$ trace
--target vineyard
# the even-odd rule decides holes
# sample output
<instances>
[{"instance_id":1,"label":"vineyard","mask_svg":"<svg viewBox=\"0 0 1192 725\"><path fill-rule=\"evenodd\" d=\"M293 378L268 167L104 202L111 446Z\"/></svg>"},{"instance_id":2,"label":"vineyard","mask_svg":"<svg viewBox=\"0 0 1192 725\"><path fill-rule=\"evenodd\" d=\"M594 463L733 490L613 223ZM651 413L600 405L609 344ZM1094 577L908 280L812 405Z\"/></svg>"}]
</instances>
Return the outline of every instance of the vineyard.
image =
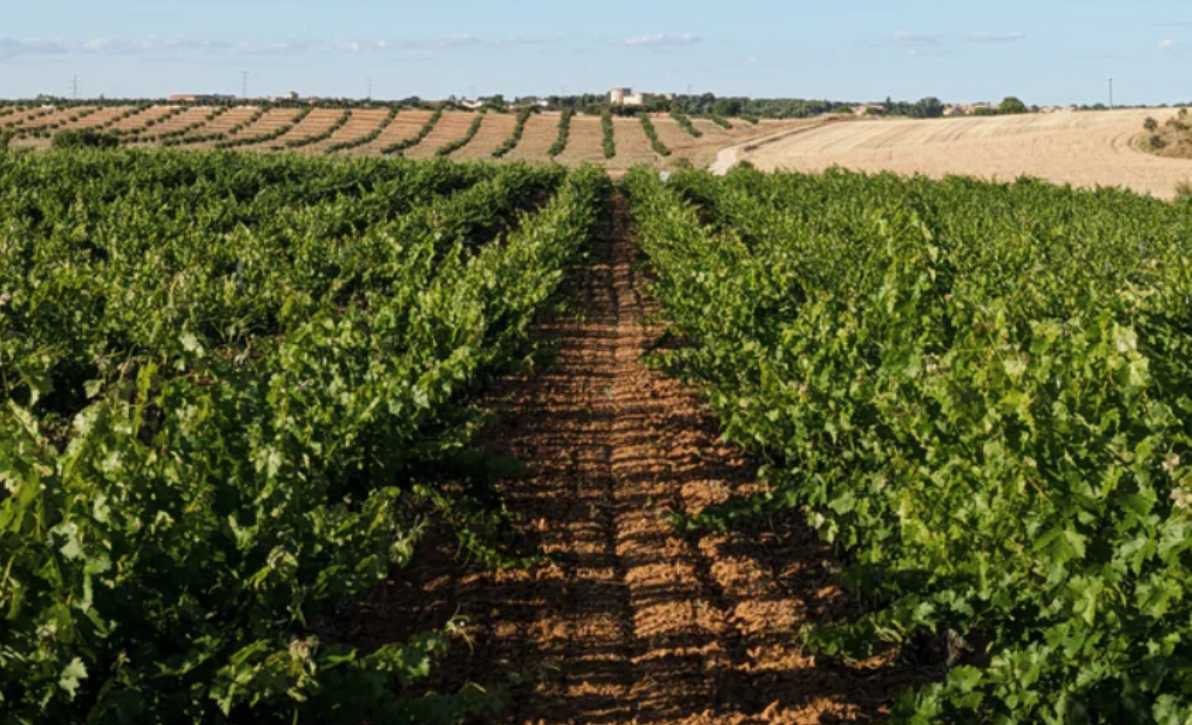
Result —
<instances>
[{"instance_id":1,"label":"vineyard","mask_svg":"<svg viewBox=\"0 0 1192 725\"><path fill-rule=\"evenodd\" d=\"M758 132L748 120L336 108L83 109L75 120L27 108L0 113L0 124L62 124L54 133L119 131L115 148L0 152L0 722L628 722L810 722L888 718L909 722L1189 722L1192 711L1192 208L1119 191L886 175L676 171L637 166L616 184L592 162L682 158L704 140ZM542 153L565 164L519 164Z\"/></svg>"},{"instance_id":2,"label":"vineyard","mask_svg":"<svg viewBox=\"0 0 1192 725\"><path fill-rule=\"evenodd\" d=\"M377 162L332 165L286 157L92 152L1 156L0 385L6 402L0 427L0 559L3 563L0 699L9 720L197 721L251 712L337 713L343 721L417 719L470 706L469 698L399 700L387 683L416 681L453 626L364 654L350 647L336 614L409 559L432 521L452 526L475 557L500 558L482 542L493 523L482 466L468 474L469 438L480 421L473 395L490 377L518 367L534 349L528 326L550 303L566 269L581 259L609 182L596 171Z\"/></svg>"},{"instance_id":3,"label":"vineyard","mask_svg":"<svg viewBox=\"0 0 1192 725\"><path fill-rule=\"evenodd\" d=\"M1029 181L1002 187L955 178L944 183L833 172L821 177L737 171L722 180L693 172L664 185L642 170L627 180L642 245L659 277L656 289L675 336L689 344L657 357L664 369L700 387L721 422L726 437L761 456L772 487L763 494L712 507L679 523L696 531L740 527L799 512L848 562L841 579L860 606L850 620L808 626L801 635L814 652L860 660L893 646L904 655L946 661L946 678L904 697L895 713L916 721L1185 722L1192 716L1192 642L1189 571L1192 527L1192 282L1191 210L1121 192L1081 193Z\"/></svg>"},{"instance_id":4,"label":"vineyard","mask_svg":"<svg viewBox=\"0 0 1192 725\"><path fill-rule=\"evenodd\" d=\"M559 162L572 167L592 161L620 173L637 164L664 166L681 162L707 167L720 149L795 127L800 121L769 121L756 128L743 121L733 125L722 119L696 119L683 114L646 116L643 120L540 111L535 107L474 112L381 105L350 107L299 104L229 105L158 104L144 102L133 105L0 106L0 131L16 148L44 148L59 135L96 132L112 136L119 145L139 147L162 146L186 150L228 149L342 156L402 156L416 159L447 158L459 161L489 160ZM644 133L654 133L661 141L645 138Z\"/></svg>"}]
</instances>

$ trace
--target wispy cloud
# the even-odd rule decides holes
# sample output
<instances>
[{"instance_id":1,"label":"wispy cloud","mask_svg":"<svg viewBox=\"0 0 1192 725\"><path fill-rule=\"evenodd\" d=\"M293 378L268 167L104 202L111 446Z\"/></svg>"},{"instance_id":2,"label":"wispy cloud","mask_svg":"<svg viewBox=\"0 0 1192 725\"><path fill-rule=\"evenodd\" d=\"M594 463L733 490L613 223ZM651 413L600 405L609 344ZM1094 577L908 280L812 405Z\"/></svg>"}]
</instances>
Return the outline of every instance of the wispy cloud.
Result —
<instances>
[{"instance_id":1,"label":"wispy cloud","mask_svg":"<svg viewBox=\"0 0 1192 725\"><path fill-rule=\"evenodd\" d=\"M690 33L657 33L628 37L623 39L619 44L629 47L667 47L690 46L703 42L702 36Z\"/></svg>"},{"instance_id":2,"label":"wispy cloud","mask_svg":"<svg viewBox=\"0 0 1192 725\"><path fill-rule=\"evenodd\" d=\"M972 32L965 37L967 41L975 43L1011 43L1023 40L1027 37L1025 33L1019 32L1007 32L1003 33L995 32Z\"/></svg>"},{"instance_id":3,"label":"wispy cloud","mask_svg":"<svg viewBox=\"0 0 1192 725\"><path fill-rule=\"evenodd\" d=\"M901 45L911 47L938 47L944 45L944 36L938 34L934 34L904 31L899 31L894 34L894 41Z\"/></svg>"},{"instance_id":4,"label":"wispy cloud","mask_svg":"<svg viewBox=\"0 0 1192 725\"><path fill-rule=\"evenodd\" d=\"M364 38L330 40L279 40L234 42L218 39L165 38L153 36L142 38L99 37L81 40L20 39L0 36L0 61L14 58L56 55L156 56L164 54L220 55L233 56L296 56L311 53L383 53L388 52L428 54L433 52L469 48L504 48L545 44L560 39L555 36L523 36L483 37L471 34L454 34L445 36L398 39Z\"/></svg>"},{"instance_id":5,"label":"wispy cloud","mask_svg":"<svg viewBox=\"0 0 1192 725\"><path fill-rule=\"evenodd\" d=\"M941 48L959 42L985 44L1001 44L1018 42L1027 39L1027 34L1020 32L1002 32L976 31L958 35L905 31L894 32L893 40L896 45L913 50L924 51ZM923 51L915 54L925 54Z\"/></svg>"},{"instance_id":6,"label":"wispy cloud","mask_svg":"<svg viewBox=\"0 0 1192 725\"><path fill-rule=\"evenodd\" d=\"M0 60L14 58L18 56L61 55L69 52L69 49L59 42L35 39L31 40L23 40L7 37L0 37Z\"/></svg>"},{"instance_id":7,"label":"wispy cloud","mask_svg":"<svg viewBox=\"0 0 1192 725\"><path fill-rule=\"evenodd\" d=\"M345 41L336 41L333 45L336 50L352 53L358 53L368 51L383 51L388 49L389 45L388 41L382 40L349 40Z\"/></svg>"},{"instance_id":8,"label":"wispy cloud","mask_svg":"<svg viewBox=\"0 0 1192 725\"><path fill-rule=\"evenodd\" d=\"M140 39L99 37L82 40L29 40L9 38L0 38L0 59L54 55L84 55L107 56L152 55L183 53L202 54L279 55L303 53L317 47L314 43L302 41L266 42L261 43L245 42L237 43L221 40L205 40L170 38L160 38L152 36Z\"/></svg>"},{"instance_id":9,"label":"wispy cloud","mask_svg":"<svg viewBox=\"0 0 1192 725\"><path fill-rule=\"evenodd\" d=\"M281 41L261 43L253 43L249 42L237 44L230 50L233 54L249 56L290 56L301 55L326 48L325 44L298 40L300 41Z\"/></svg>"}]
</instances>

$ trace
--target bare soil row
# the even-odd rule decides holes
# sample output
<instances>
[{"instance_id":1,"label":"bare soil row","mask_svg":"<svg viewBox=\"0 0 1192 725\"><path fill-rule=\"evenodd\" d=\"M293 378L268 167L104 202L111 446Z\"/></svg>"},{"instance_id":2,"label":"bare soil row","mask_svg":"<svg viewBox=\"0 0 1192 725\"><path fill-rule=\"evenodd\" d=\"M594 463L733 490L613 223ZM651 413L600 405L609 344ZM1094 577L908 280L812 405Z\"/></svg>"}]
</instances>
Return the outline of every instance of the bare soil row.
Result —
<instances>
[{"instance_id":1,"label":"bare soil row","mask_svg":"<svg viewBox=\"0 0 1192 725\"><path fill-rule=\"evenodd\" d=\"M500 421L484 438L492 452L516 457L530 466L526 476L502 482L502 494L520 524L519 536L540 546L546 560L529 570L457 573L449 547L418 557L419 564L378 589L360 617L362 642L393 642L462 614L469 620L469 646L458 648L437 685L447 692L469 682L507 684L513 676L511 722L541 723L706 722L812 722L881 718L895 691L913 676L878 659L853 668L817 660L799 649L796 634L802 623L841 609L842 594L831 582L830 555L797 520L745 533L683 537L670 523L671 512L693 513L734 493L758 490L756 471L746 456L719 441L714 424L689 390L643 365L643 356L656 342L660 331L648 321L656 310L646 289L620 201L590 263L575 280L577 313L543 323L540 332L558 346L555 364L537 374L506 380L493 399Z\"/></svg>"}]
</instances>

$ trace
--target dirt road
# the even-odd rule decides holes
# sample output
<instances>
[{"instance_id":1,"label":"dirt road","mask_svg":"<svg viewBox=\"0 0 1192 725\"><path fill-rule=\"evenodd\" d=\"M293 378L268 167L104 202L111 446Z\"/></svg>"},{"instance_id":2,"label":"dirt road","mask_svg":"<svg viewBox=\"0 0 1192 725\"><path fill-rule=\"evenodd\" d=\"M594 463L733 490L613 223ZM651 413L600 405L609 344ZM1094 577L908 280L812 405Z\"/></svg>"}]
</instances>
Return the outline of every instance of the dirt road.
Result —
<instances>
[{"instance_id":1,"label":"dirt road","mask_svg":"<svg viewBox=\"0 0 1192 725\"><path fill-rule=\"evenodd\" d=\"M538 539L548 562L527 571L483 572L461 577L444 570L406 573L374 602L375 635L458 613L470 618L473 647L448 664L444 689L469 681L485 683L517 671L528 678L514 689L509 721L532 723L719 722L812 722L879 718L898 686L907 684L908 673L885 669L879 660L853 670L820 662L800 650L795 635L803 622L836 610L842 603L825 566L828 553L795 521L778 531L763 526L753 533L684 538L668 522L667 512L692 512L758 485L752 465L739 452L717 441L715 426L689 391L643 366L642 356L659 334L647 321L654 310L635 264L637 249L626 233L624 212L619 201L591 262L576 283L579 316L559 319L541 330L560 344L556 366L529 379L509 381L498 399L504 422L491 434L492 445L531 464L531 476L504 484L508 505L525 523L524 535Z\"/></svg>"},{"instance_id":2,"label":"dirt road","mask_svg":"<svg viewBox=\"0 0 1192 725\"><path fill-rule=\"evenodd\" d=\"M925 174L935 177L957 174L1005 180L1028 175L1083 187L1122 186L1163 198L1172 198L1179 183L1192 179L1192 161L1157 157L1134 150L1130 141L1142 131L1144 118L1153 115L1163 120L1167 114L1154 109L925 120L861 121L831 125L738 154L763 170L782 169L817 171L836 165L859 170Z\"/></svg>"}]
</instances>

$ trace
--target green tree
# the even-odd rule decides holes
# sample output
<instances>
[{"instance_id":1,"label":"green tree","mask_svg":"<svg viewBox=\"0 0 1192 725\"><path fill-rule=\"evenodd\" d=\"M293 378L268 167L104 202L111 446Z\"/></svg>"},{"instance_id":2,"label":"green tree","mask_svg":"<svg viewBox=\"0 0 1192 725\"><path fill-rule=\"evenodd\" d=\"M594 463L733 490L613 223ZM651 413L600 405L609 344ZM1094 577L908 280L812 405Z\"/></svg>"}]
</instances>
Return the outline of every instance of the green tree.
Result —
<instances>
[{"instance_id":1,"label":"green tree","mask_svg":"<svg viewBox=\"0 0 1192 725\"><path fill-rule=\"evenodd\" d=\"M910 110L909 115L915 118L938 118L943 116L945 108L943 103L937 97L928 97L922 99L913 105Z\"/></svg>"},{"instance_id":2,"label":"green tree","mask_svg":"<svg viewBox=\"0 0 1192 725\"><path fill-rule=\"evenodd\" d=\"M1001 114L1019 114L1026 113L1028 110L1024 102L1018 98L1013 96L1009 96L1004 99L999 106L998 111Z\"/></svg>"}]
</instances>

